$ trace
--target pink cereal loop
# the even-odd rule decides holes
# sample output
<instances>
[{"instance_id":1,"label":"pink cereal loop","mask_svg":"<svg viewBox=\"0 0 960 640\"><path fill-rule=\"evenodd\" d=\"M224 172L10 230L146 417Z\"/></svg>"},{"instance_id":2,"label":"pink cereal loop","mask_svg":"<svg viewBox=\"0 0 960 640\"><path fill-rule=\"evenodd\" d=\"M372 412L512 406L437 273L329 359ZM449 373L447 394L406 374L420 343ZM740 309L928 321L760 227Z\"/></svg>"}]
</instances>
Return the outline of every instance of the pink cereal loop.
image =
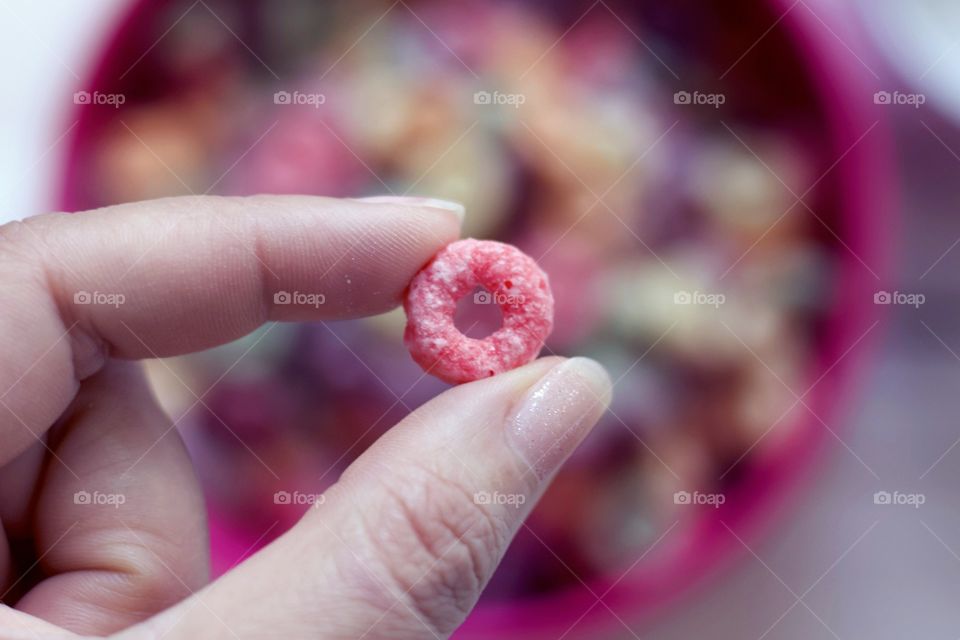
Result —
<instances>
[{"instance_id":1,"label":"pink cereal loop","mask_svg":"<svg viewBox=\"0 0 960 640\"><path fill-rule=\"evenodd\" d=\"M547 276L531 258L512 245L487 240L465 239L446 246L412 279L403 304L408 320L403 339L415 361L427 372L447 382L460 383L491 376L525 364L536 358L553 327L553 299ZM484 287L501 310L502 326L492 334L480 340L467 337L455 327L454 316L458 301L479 287Z\"/></svg>"}]
</instances>

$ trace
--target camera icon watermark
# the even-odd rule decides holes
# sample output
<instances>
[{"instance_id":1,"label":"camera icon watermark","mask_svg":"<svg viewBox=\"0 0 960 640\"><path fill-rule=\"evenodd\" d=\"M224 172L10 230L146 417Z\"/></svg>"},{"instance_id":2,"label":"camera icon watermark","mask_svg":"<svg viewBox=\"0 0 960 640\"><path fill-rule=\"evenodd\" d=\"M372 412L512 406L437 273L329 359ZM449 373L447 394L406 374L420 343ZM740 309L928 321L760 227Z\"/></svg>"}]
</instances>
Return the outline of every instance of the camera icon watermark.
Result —
<instances>
[{"instance_id":1,"label":"camera icon watermark","mask_svg":"<svg viewBox=\"0 0 960 640\"><path fill-rule=\"evenodd\" d=\"M482 491L474 493L474 503L478 505L504 505L518 507L526 503L526 495L519 493L503 493L496 491L492 492Z\"/></svg>"},{"instance_id":2,"label":"camera icon watermark","mask_svg":"<svg viewBox=\"0 0 960 640\"><path fill-rule=\"evenodd\" d=\"M718 508L726 502L726 496L721 493L706 493L698 491L691 492L682 490L674 493L673 498L674 504L683 506L694 505L704 505Z\"/></svg>"},{"instance_id":3,"label":"camera icon watermark","mask_svg":"<svg viewBox=\"0 0 960 640\"><path fill-rule=\"evenodd\" d=\"M673 300L676 305L700 305L711 306L717 309L726 302L726 296L721 293L712 293L697 291L690 291L682 290L674 293Z\"/></svg>"},{"instance_id":4,"label":"camera icon watermark","mask_svg":"<svg viewBox=\"0 0 960 640\"><path fill-rule=\"evenodd\" d=\"M501 306L522 306L525 302L525 296L521 294L508 294L501 292L496 292L492 293L485 290L474 292L473 300L474 304L483 305L495 304Z\"/></svg>"},{"instance_id":5,"label":"camera icon watermark","mask_svg":"<svg viewBox=\"0 0 960 640\"><path fill-rule=\"evenodd\" d=\"M478 91L473 94L473 102L477 105L493 105L512 106L517 109L526 102L526 98L525 94L517 93L504 93L497 91L492 92L486 91Z\"/></svg>"},{"instance_id":6,"label":"camera icon watermark","mask_svg":"<svg viewBox=\"0 0 960 640\"><path fill-rule=\"evenodd\" d=\"M276 291L273 297L274 304L284 306L310 306L318 308L325 303L325 295L321 293L308 293L296 291L292 292L284 291Z\"/></svg>"},{"instance_id":7,"label":"camera icon watermark","mask_svg":"<svg viewBox=\"0 0 960 640\"><path fill-rule=\"evenodd\" d=\"M897 291L890 292L888 291L876 291L873 300L875 305L893 305L912 306L916 309L925 303L925 295L921 293L909 293Z\"/></svg>"},{"instance_id":8,"label":"camera icon watermark","mask_svg":"<svg viewBox=\"0 0 960 640\"><path fill-rule=\"evenodd\" d=\"M111 306L118 308L125 303L125 295L121 293L114 293L94 291L93 292L81 291L76 291L73 296L74 304L79 305L96 305Z\"/></svg>"},{"instance_id":9,"label":"camera icon watermark","mask_svg":"<svg viewBox=\"0 0 960 640\"><path fill-rule=\"evenodd\" d=\"M711 106L717 109L726 102L726 96L722 93L706 93L698 91L691 92L682 90L674 93L673 98L674 105L702 105Z\"/></svg>"},{"instance_id":10,"label":"camera icon watermark","mask_svg":"<svg viewBox=\"0 0 960 640\"><path fill-rule=\"evenodd\" d=\"M73 93L73 103L77 105L111 106L117 109L126 102L126 95L118 93L102 93L98 91L90 92L82 90Z\"/></svg>"},{"instance_id":11,"label":"camera icon watermark","mask_svg":"<svg viewBox=\"0 0 960 640\"><path fill-rule=\"evenodd\" d=\"M326 98L325 94L319 93L308 93L297 91L290 92L282 90L274 93L273 98L274 104L279 105L306 106L310 106L317 108L326 103Z\"/></svg>"},{"instance_id":12,"label":"camera icon watermark","mask_svg":"<svg viewBox=\"0 0 960 640\"><path fill-rule=\"evenodd\" d=\"M881 90L874 93L873 98L874 104L881 105L902 105L911 106L917 109L926 102L926 96L922 93L908 93L897 91L890 92Z\"/></svg>"},{"instance_id":13,"label":"camera icon watermark","mask_svg":"<svg viewBox=\"0 0 960 640\"><path fill-rule=\"evenodd\" d=\"M117 509L122 505L126 503L126 496L121 493L103 493L98 491L90 492L81 490L74 493L73 498L73 503L77 505L94 506L112 506Z\"/></svg>"},{"instance_id":14,"label":"camera icon watermark","mask_svg":"<svg viewBox=\"0 0 960 640\"><path fill-rule=\"evenodd\" d=\"M891 492L885 491L878 491L873 494L873 503L877 505L906 506L911 506L917 509L926 502L926 496L922 493L902 493L898 491Z\"/></svg>"},{"instance_id":15,"label":"camera icon watermark","mask_svg":"<svg viewBox=\"0 0 960 640\"><path fill-rule=\"evenodd\" d=\"M304 506L318 507L325 502L325 494L306 493L298 491L291 492L283 490L280 490L274 493L273 500L274 504L279 505Z\"/></svg>"}]
</instances>

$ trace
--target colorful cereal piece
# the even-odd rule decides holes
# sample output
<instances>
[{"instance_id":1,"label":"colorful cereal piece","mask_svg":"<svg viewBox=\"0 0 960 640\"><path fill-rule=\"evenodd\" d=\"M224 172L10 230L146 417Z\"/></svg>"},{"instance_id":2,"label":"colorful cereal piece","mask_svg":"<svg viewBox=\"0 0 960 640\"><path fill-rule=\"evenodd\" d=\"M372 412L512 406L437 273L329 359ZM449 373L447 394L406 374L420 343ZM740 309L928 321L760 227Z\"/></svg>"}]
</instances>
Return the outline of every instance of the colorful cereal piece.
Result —
<instances>
[{"instance_id":1,"label":"colorful cereal piece","mask_svg":"<svg viewBox=\"0 0 960 640\"><path fill-rule=\"evenodd\" d=\"M531 258L513 246L493 241L467 239L450 244L438 253L414 278L409 286L404 305L408 321L403 339L414 359L425 371L447 382L460 383L491 376L530 362L537 356L553 326L553 298L546 275ZM453 323L458 300L477 291L479 286L487 290L476 294L475 302L497 304L502 314L502 327L482 340L470 338L461 333Z\"/></svg>"}]
</instances>

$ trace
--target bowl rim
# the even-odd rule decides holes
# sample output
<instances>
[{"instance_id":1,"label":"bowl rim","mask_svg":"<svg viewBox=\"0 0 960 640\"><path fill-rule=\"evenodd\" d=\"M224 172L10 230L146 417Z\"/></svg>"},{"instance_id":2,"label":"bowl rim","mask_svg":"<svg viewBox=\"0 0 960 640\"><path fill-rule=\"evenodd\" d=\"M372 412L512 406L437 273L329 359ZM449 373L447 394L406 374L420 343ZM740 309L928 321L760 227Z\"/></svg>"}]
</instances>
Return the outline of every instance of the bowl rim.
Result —
<instances>
[{"instance_id":1,"label":"bowl rim","mask_svg":"<svg viewBox=\"0 0 960 640\"><path fill-rule=\"evenodd\" d=\"M836 382L827 391L822 384L814 388L812 407L836 420L855 395L855 387L880 332L874 329L864 338L862 332L881 318L881 309L872 303L877 282L854 255L858 255L879 274L886 274L890 267L889 242L893 236L897 190L888 123L870 106L873 90L858 63L839 38L827 32L811 9L786 0L758 0L775 15L783 14L782 22L824 116L831 150L849 155L834 170L838 176L842 235L851 250L839 253L837 293L846 299L842 309L833 304L822 352L829 362L816 364L814 372L833 365L830 375ZM797 499L797 488L822 456L831 437L810 419L798 422L789 455L779 452L751 469L749 478L741 484L750 490L716 509L713 517L701 518L685 535L685 542L674 555L680 561L659 566L657 570L618 583L602 600L612 608L630 610L624 619L645 625L675 609L682 601L748 553L722 523L731 526L746 543L757 542L783 521L787 505ZM581 585L551 594L512 602L484 603L475 610L454 636L458 638L554 638L571 626L578 617L572 637L590 637L620 626ZM119 55L126 32L157 7L151 0L133 0L105 32L109 34L90 71L76 87L93 90L106 82L110 60ZM73 118L79 122L69 140L58 179L57 204L62 211L77 210L82 150L90 133L85 112L74 106ZM224 520L215 505L208 505L212 539L232 545L228 531L218 536L213 525ZM591 591L603 592L612 579L602 577L587 581ZM845 353L855 341L862 339L854 353ZM871 120L873 131L858 141ZM569 612L560 621L557 611Z\"/></svg>"}]
</instances>

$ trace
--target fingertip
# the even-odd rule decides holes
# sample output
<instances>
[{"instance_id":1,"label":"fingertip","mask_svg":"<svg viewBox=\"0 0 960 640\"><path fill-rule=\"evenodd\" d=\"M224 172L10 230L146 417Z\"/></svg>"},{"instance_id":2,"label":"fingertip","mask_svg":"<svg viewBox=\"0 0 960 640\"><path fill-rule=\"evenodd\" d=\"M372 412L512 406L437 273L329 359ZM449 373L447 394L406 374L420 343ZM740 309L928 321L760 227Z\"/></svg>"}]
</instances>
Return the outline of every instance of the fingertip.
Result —
<instances>
[{"instance_id":1,"label":"fingertip","mask_svg":"<svg viewBox=\"0 0 960 640\"><path fill-rule=\"evenodd\" d=\"M540 480L548 479L572 453L597 422L609 405L612 393L612 383L605 369L597 362L588 358L576 357L564 361L548 370L536 383L531 386L506 423L507 440Z\"/></svg>"}]
</instances>

